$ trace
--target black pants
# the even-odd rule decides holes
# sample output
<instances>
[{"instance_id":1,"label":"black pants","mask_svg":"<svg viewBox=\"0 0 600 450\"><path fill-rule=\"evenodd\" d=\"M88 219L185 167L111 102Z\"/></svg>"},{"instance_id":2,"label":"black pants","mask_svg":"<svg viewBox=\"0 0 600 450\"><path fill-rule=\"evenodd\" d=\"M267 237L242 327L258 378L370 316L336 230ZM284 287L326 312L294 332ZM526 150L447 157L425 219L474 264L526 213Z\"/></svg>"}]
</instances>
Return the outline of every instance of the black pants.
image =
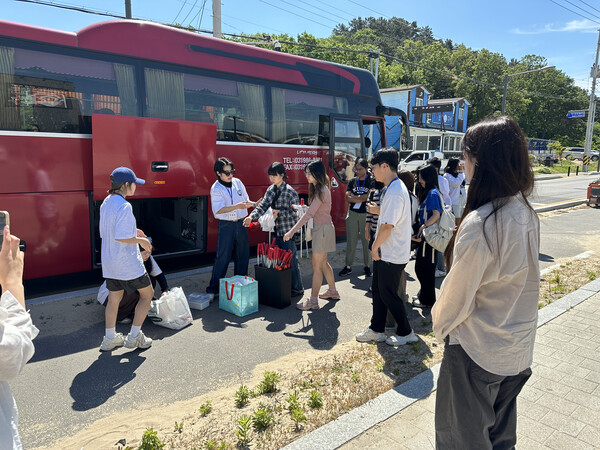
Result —
<instances>
[{"instance_id":1,"label":"black pants","mask_svg":"<svg viewBox=\"0 0 600 450\"><path fill-rule=\"evenodd\" d=\"M450 450L455 449L493 450L514 449L516 442L516 401L518 395L531 375L531 369L527 369L515 376L502 376L491 373L478 366L466 353L460 345L450 345L446 343L444 357L441 365L437 388L435 417L436 449Z\"/></svg>"},{"instance_id":2,"label":"black pants","mask_svg":"<svg viewBox=\"0 0 600 450\"><path fill-rule=\"evenodd\" d=\"M385 329L385 325L387 312L389 310L395 319L397 326L396 334L399 336L405 336L411 333L412 329L408 321L404 304L398 293L401 277L405 264L395 264L379 260L374 262L372 286L373 300L373 313L370 327L373 331L383 333Z\"/></svg>"},{"instance_id":3,"label":"black pants","mask_svg":"<svg viewBox=\"0 0 600 450\"><path fill-rule=\"evenodd\" d=\"M420 289L419 300L424 305L433 306L436 300L435 285L435 269L436 267L435 252L431 246L426 243L423 238L417 250L415 265L415 272L420 284Z\"/></svg>"}]
</instances>

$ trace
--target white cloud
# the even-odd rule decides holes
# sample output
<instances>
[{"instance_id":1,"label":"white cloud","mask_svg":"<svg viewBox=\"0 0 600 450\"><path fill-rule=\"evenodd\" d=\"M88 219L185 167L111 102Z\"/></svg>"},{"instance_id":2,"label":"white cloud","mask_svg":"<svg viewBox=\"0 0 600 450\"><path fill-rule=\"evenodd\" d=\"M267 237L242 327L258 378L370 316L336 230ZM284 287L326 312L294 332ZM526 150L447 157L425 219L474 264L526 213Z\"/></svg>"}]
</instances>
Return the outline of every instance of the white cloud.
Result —
<instances>
[{"instance_id":1,"label":"white cloud","mask_svg":"<svg viewBox=\"0 0 600 450\"><path fill-rule=\"evenodd\" d=\"M568 22L563 26L556 26L552 23L544 25L542 28L531 30L522 30L518 28L511 30L511 33L525 35L552 33L563 32L575 32L594 33L600 28L599 24L587 19L575 20Z\"/></svg>"}]
</instances>

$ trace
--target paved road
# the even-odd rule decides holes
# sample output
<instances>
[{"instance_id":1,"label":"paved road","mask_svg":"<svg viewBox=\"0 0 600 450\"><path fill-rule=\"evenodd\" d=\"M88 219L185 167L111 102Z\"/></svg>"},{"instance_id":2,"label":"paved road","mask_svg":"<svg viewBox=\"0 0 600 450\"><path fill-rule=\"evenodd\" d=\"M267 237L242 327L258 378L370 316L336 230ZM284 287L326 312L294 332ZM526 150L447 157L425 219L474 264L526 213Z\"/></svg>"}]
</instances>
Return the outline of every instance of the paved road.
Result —
<instances>
[{"instance_id":1,"label":"paved road","mask_svg":"<svg viewBox=\"0 0 600 450\"><path fill-rule=\"evenodd\" d=\"M83 305L77 309L87 324L65 334L58 332L48 333L38 317L33 316L42 331L36 341L36 355L19 378L11 384L20 409L20 427L25 448L51 444L60 437L72 435L96 420L116 412L168 404L200 395L249 377L254 366L297 351L330 349L336 344L348 341L368 324L371 311L370 299L364 295L369 281L355 275L340 282L338 286L343 300L308 315L293 308L282 310L263 308L257 314L241 319L222 312L214 305L203 311L194 313L195 321L193 325L176 333L150 324L144 326L145 332L155 340L153 347L145 352L118 350L111 355L98 353L98 347L103 331L103 311L96 305ZM583 209L542 219L542 268L551 265L558 258L576 255L590 248L588 244L593 241L600 211L592 209ZM408 293L416 294L418 283L409 280ZM411 261L407 271L414 281L414 266ZM65 321L63 317L54 317L52 321ZM411 312L413 320L417 320L417 312ZM310 283L305 276L305 287Z\"/></svg>"},{"instance_id":2,"label":"paved road","mask_svg":"<svg viewBox=\"0 0 600 450\"><path fill-rule=\"evenodd\" d=\"M547 204L571 200L581 199L587 196L587 187L590 182L597 179L599 175L581 175L579 176L574 176L557 179L537 180L532 194L529 199L535 207Z\"/></svg>"}]
</instances>

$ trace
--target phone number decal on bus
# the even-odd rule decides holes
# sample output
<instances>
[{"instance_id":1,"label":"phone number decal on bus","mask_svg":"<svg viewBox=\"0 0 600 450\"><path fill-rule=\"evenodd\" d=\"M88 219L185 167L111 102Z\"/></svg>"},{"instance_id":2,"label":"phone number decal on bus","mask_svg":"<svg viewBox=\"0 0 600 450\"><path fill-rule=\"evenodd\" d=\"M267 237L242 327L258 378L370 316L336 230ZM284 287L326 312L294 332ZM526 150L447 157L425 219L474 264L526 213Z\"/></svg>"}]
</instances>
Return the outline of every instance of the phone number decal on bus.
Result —
<instances>
[{"instance_id":1,"label":"phone number decal on bus","mask_svg":"<svg viewBox=\"0 0 600 450\"><path fill-rule=\"evenodd\" d=\"M315 157L283 157L283 162L285 166L286 170L304 170L305 166L310 162L316 159Z\"/></svg>"}]
</instances>

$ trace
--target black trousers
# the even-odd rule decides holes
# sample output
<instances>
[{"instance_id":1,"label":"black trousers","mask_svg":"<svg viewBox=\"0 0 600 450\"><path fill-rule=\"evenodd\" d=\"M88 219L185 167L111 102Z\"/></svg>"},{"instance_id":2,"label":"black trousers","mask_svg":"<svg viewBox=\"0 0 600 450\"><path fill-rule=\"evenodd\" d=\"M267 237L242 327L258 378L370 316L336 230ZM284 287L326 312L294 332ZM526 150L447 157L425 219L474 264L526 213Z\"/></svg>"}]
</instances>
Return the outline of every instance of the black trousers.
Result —
<instances>
[{"instance_id":1,"label":"black trousers","mask_svg":"<svg viewBox=\"0 0 600 450\"><path fill-rule=\"evenodd\" d=\"M419 300L423 305L432 306L434 305L436 300L435 285L435 274L436 262L434 249L423 240L420 243L417 251L415 265L415 272L420 284L420 289Z\"/></svg>"},{"instance_id":2,"label":"black trousers","mask_svg":"<svg viewBox=\"0 0 600 450\"><path fill-rule=\"evenodd\" d=\"M412 330L408 320L404 304L398 293L402 273L406 264L395 264L379 260L373 262L373 278L372 283L373 305L373 311L370 328L374 331L383 333L385 329L387 311L389 310L395 320L397 325L396 334L399 336L405 336L411 333Z\"/></svg>"},{"instance_id":3,"label":"black trousers","mask_svg":"<svg viewBox=\"0 0 600 450\"><path fill-rule=\"evenodd\" d=\"M446 343L444 357L441 365L437 388L435 416L436 449L445 450L457 449L492 450L514 449L516 444L516 403L518 395L531 375L531 368L527 369L515 376L504 376L491 373L478 366L466 353L460 345L450 345Z\"/></svg>"}]
</instances>

